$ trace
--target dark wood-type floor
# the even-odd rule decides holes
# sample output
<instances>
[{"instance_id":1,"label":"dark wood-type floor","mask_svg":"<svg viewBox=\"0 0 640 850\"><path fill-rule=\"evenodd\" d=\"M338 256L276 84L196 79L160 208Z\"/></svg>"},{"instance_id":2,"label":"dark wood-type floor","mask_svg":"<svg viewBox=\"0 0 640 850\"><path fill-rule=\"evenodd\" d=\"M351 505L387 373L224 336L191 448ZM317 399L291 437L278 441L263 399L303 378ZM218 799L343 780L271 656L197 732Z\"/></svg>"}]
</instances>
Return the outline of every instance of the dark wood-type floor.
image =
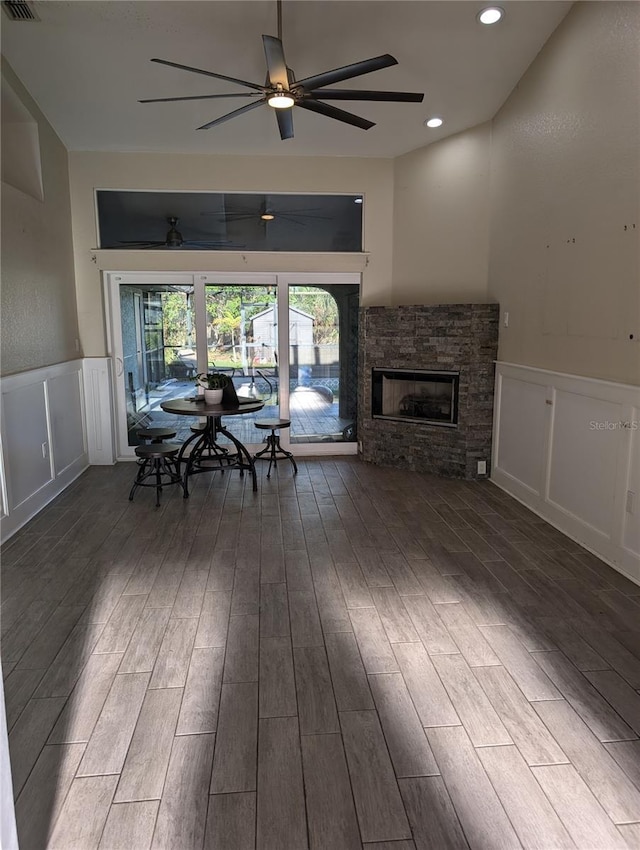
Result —
<instances>
[{"instance_id":1,"label":"dark wood-type floor","mask_svg":"<svg viewBox=\"0 0 640 850\"><path fill-rule=\"evenodd\" d=\"M236 473L200 475L186 503L175 486L166 491L157 511L152 490L139 490L132 505L127 498L135 467L92 468L6 546L3 559L2 652L21 850L147 850L359 850L624 848L640 846L640 589L488 483L467 483L369 466L348 458L301 462L298 478L284 462L269 482L261 472L258 494Z\"/></svg>"}]
</instances>

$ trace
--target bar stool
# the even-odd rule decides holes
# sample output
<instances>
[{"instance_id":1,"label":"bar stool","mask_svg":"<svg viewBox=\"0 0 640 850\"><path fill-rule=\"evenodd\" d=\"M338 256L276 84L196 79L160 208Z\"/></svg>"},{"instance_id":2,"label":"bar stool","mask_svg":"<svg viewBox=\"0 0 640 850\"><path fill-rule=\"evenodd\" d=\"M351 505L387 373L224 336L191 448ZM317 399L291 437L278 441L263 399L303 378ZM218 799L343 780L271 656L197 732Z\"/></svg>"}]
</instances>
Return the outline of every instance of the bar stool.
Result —
<instances>
[{"instance_id":1,"label":"bar stool","mask_svg":"<svg viewBox=\"0 0 640 850\"><path fill-rule=\"evenodd\" d=\"M173 443L156 442L135 446L135 453L139 460L138 472L129 495L129 500L133 502L133 497L137 487L156 487L156 507L160 507L160 496L163 487L179 483L183 490L184 498L189 497L181 471L178 456L181 446Z\"/></svg>"},{"instance_id":2,"label":"bar stool","mask_svg":"<svg viewBox=\"0 0 640 850\"><path fill-rule=\"evenodd\" d=\"M155 444L162 443L166 439L173 439L176 435L176 431L168 428L162 428L156 427L154 428L141 428L136 431L136 436L145 442ZM151 458L140 458L138 462L139 467L143 467L146 472L151 464Z\"/></svg>"},{"instance_id":3,"label":"bar stool","mask_svg":"<svg viewBox=\"0 0 640 850\"><path fill-rule=\"evenodd\" d=\"M263 420L255 420L254 425L257 429L264 430L268 430L271 432L266 438L266 447L262 450L254 455L254 459L260 459L269 460L269 466L266 478L270 477L272 464L277 470L277 458L285 458L290 460L294 469L294 474L297 474L297 466L293 454L283 449L280 445L280 436L276 434L276 430L285 428L289 428L291 424L290 420L280 419L267 419Z\"/></svg>"},{"instance_id":4,"label":"bar stool","mask_svg":"<svg viewBox=\"0 0 640 850\"><path fill-rule=\"evenodd\" d=\"M143 440L153 443L161 443L166 439L173 439L176 435L176 431L166 428L141 428L136 431L136 435Z\"/></svg>"}]
</instances>

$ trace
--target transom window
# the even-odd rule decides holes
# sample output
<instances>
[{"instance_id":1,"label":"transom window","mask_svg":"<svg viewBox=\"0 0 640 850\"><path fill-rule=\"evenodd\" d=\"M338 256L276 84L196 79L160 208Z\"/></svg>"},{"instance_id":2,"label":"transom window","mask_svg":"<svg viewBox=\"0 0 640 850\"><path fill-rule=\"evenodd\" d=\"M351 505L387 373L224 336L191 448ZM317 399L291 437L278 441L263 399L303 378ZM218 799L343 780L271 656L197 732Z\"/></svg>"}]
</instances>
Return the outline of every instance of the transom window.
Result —
<instances>
[{"instance_id":1,"label":"transom window","mask_svg":"<svg viewBox=\"0 0 640 850\"><path fill-rule=\"evenodd\" d=\"M359 195L299 194L273 194L96 190L100 249L166 250L329 252L362 252L363 197Z\"/></svg>"}]
</instances>

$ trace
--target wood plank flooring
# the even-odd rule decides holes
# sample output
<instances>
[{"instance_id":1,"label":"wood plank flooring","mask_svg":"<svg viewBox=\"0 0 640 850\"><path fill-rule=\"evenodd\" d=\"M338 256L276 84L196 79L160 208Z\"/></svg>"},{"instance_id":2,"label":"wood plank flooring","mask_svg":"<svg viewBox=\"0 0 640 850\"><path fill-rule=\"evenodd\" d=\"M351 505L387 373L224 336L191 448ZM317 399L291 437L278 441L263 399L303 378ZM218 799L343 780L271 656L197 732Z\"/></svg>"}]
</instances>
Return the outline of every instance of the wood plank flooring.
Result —
<instances>
[{"instance_id":1,"label":"wood plank flooring","mask_svg":"<svg viewBox=\"0 0 640 850\"><path fill-rule=\"evenodd\" d=\"M186 502L174 487L165 492L158 510L151 490L127 499L135 469L131 463L89 470L4 546L2 561L2 652L14 789L21 850L450 850L640 848L640 589L488 482L460 482L333 458L301 461L296 478L287 463L268 481L261 465L258 493L236 472L198 476Z\"/></svg>"}]
</instances>

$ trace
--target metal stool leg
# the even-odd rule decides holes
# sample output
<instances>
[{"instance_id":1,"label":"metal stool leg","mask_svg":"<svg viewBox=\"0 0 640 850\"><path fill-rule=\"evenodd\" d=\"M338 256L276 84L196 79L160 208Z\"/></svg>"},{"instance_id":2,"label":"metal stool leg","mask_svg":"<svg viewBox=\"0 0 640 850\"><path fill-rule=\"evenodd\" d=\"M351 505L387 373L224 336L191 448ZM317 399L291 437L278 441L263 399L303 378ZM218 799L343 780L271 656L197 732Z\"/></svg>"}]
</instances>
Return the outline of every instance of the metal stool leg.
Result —
<instances>
[{"instance_id":1,"label":"metal stool leg","mask_svg":"<svg viewBox=\"0 0 640 850\"><path fill-rule=\"evenodd\" d=\"M275 440L274 453L279 452L283 457L288 458L291 462L293 466L294 470L294 474L297 474L297 466L294 457L292 453L283 449L280 444L280 439L279 435L274 434Z\"/></svg>"},{"instance_id":2,"label":"metal stool leg","mask_svg":"<svg viewBox=\"0 0 640 850\"><path fill-rule=\"evenodd\" d=\"M297 474L297 466L292 453L287 451L280 446L280 438L274 427L266 439L266 447L254 455L255 459L269 459L269 465L266 477L270 478L272 464L277 469L277 463L278 457L290 459L294 469L294 474Z\"/></svg>"},{"instance_id":3,"label":"metal stool leg","mask_svg":"<svg viewBox=\"0 0 640 850\"><path fill-rule=\"evenodd\" d=\"M156 458L154 462L155 469L156 485L156 495L157 493L156 507L160 507L160 496L162 492L162 481L161 477L162 471L162 461L165 459Z\"/></svg>"},{"instance_id":4,"label":"metal stool leg","mask_svg":"<svg viewBox=\"0 0 640 850\"><path fill-rule=\"evenodd\" d=\"M267 478L270 478L271 469L272 465L277 469L277 460L276 453L275 434L273 430L267 440L270 448L269 463Z\"/></svg>"}]
</instances>

